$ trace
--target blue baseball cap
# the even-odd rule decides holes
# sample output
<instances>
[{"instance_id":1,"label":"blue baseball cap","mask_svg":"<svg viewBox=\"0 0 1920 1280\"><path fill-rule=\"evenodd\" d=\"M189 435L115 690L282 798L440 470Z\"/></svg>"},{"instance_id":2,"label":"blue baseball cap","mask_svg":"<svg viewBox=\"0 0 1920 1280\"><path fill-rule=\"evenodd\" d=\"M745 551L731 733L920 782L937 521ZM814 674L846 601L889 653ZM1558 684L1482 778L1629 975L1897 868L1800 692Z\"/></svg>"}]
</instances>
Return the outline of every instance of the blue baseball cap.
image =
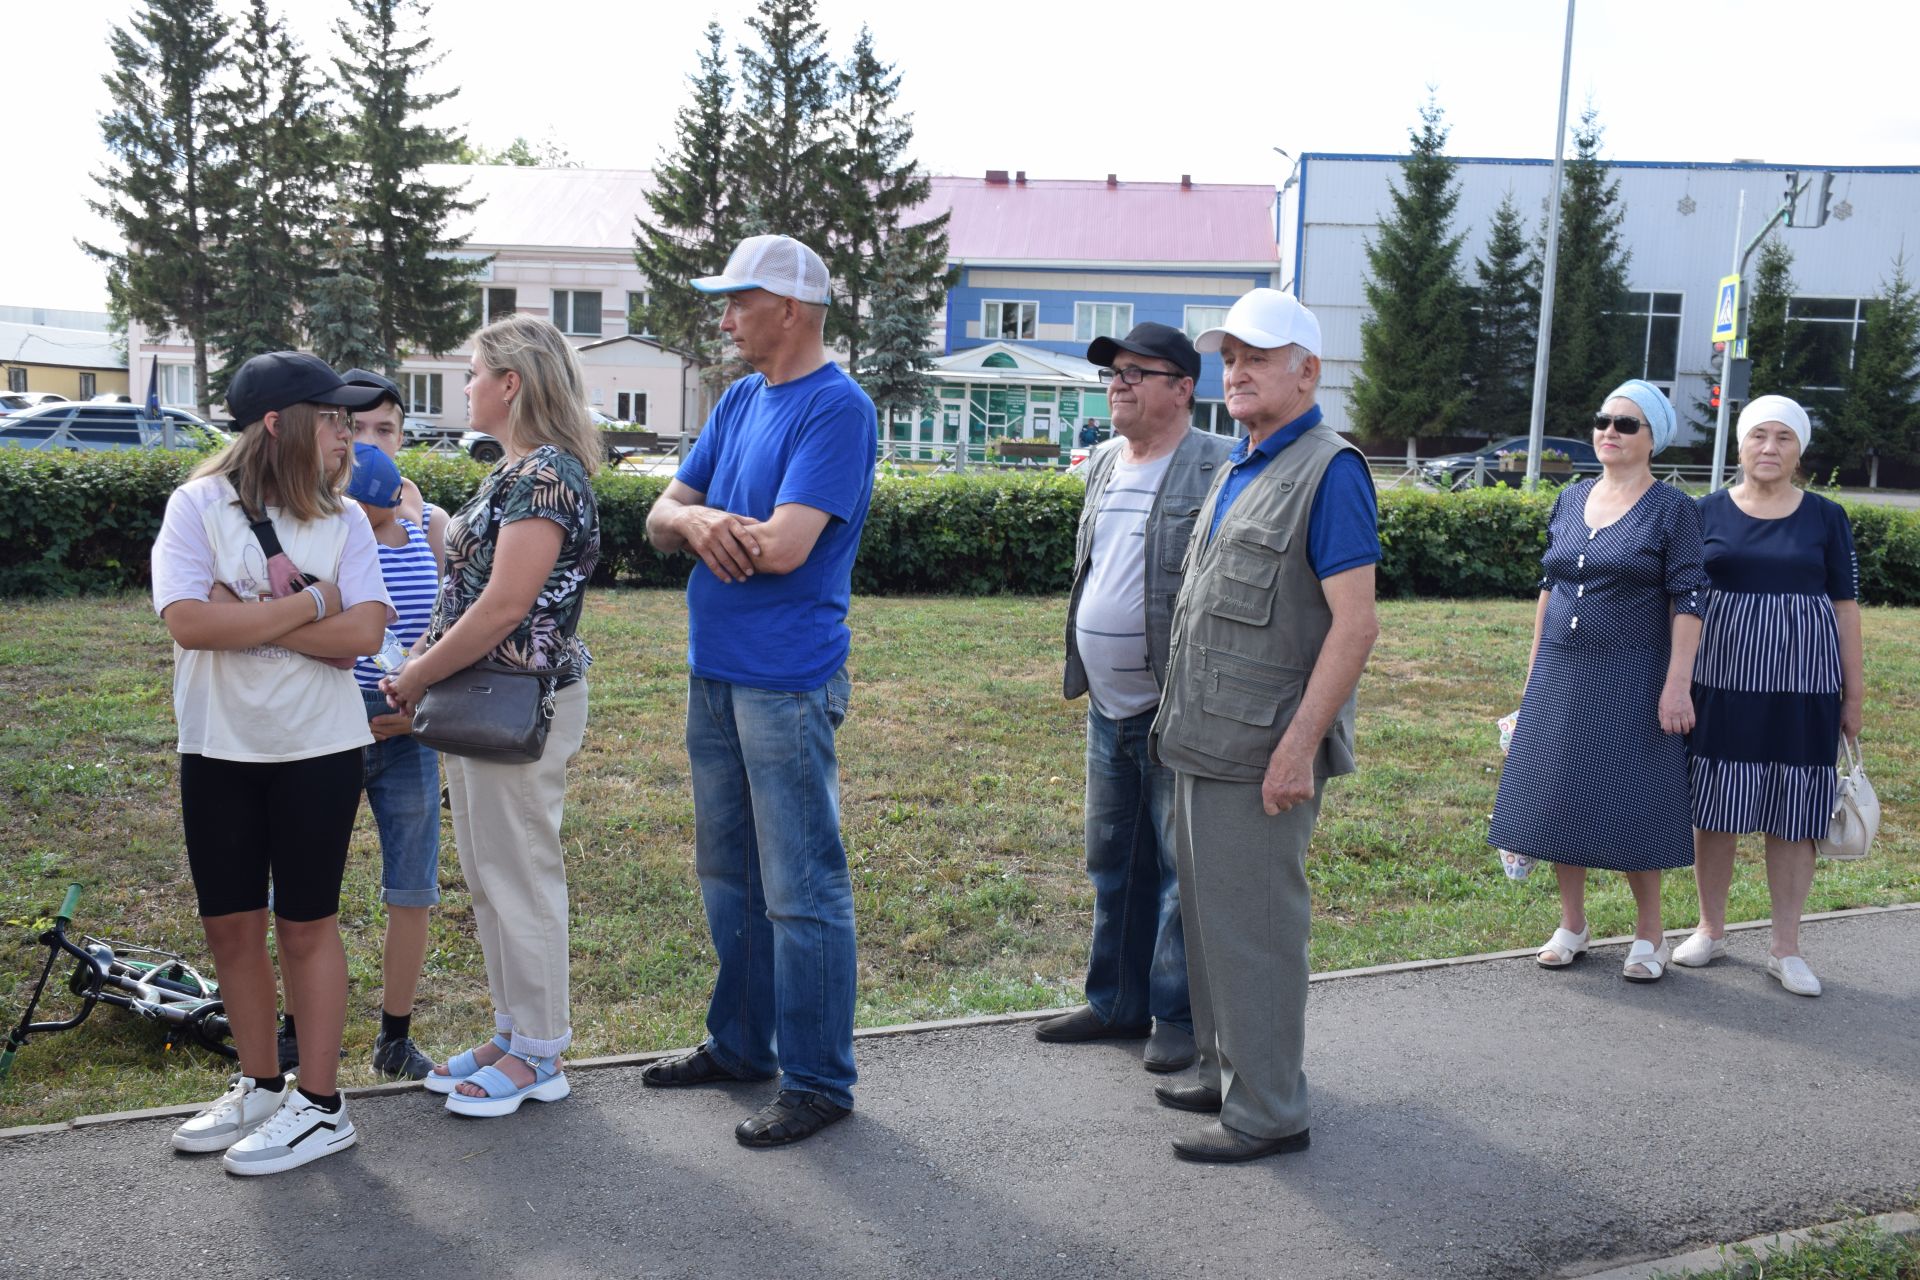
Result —
<instances>
[{"instance_id":1,"label":"blue baseball cap","mask_svg":"<svg viewBox=\"0 0 1920 1280\"><path fill-rule=\"evenodd\" d=\"M355 444L353 469L346 492L348 496L364 504L387 508L398 507L401 498L402 478L393 460L376 445L363 441Z\"/></svg>"}]
</instances>

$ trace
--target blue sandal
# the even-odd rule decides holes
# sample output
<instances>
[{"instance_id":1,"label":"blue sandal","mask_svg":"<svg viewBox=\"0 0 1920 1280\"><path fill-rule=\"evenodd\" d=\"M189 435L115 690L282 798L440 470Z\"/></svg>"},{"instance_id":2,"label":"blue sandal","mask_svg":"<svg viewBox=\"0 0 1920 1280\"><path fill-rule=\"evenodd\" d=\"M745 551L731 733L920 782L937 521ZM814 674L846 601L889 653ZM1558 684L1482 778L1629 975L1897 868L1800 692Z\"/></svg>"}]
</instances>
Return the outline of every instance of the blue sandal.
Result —
<instances>
[{"instance_id":1,"label":"blue sandal","mask_svg":"<svg viewBox=\"0 0 1920 1280\"><path fill-rule=\"evenodd\" d=\"M528 1099L543 1102L557 1101L570 1095L570 1085L558 1064L558 1056L541 1058L513 1054L534 1070L535 1080L524 1087L516 1084L496 1065L482 1068L466 1078L466 1082L485 1089L485 1097L473 1097L454 1092L447 1093L446 1108L455 1114L477 1117L495 1117L513 1113Z\"/></svg>"},{"instance_id":2,"label":"blue sandal","mask_svg":"<svg viewBox=\"0 0 1920 1280\"><path fill-rule=\"evenodd\" d=\"M476 1050L469 1050L453 1057L446 1062L447 1074L432 1072L425 1077L423 1083L427 1091L444 1095L451 1095L459 1083L473 1076L481 1069L475 1059ZM488 1043L497 1047L504 1053L510 1050L510 1042L506 1033L500 1031Z\"/></svg>"}]
</instances>

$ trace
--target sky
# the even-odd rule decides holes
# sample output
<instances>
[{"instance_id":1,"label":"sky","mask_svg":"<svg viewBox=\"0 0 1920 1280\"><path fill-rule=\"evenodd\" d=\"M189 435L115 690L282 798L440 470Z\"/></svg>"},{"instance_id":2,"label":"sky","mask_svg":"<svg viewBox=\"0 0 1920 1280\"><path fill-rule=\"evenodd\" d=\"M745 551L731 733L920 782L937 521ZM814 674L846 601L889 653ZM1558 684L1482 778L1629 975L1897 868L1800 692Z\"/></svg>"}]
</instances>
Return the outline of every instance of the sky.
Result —
<instances>
[{"instance_id":1,"label":"sky","mask_svg":"<svg viewBox=\"0 0 1920 1280\"><path fill-rule=\"evenodd\" d=\"M1452 128L1448 149L1457 156L1551 157L1567 14L1562 0L1352 0L1315 7L1262 0L1210 0L1205 5L988 0L933 5L817 0L834 57L845 59L862 22L870 24L879 56L896 64L921 166L946 175L1024 168L1031 178L1103 178L1282 184L1291 166L1283 151L1400 153L1431 89ZM1912 91L1920 5L1850 0L1578 0L1570 81L1570 120L1591 103L1605 128L1604 154L1618 160L1714 161L1754 159L1799 165L1920 164L1920 95ZM460 90L436 115L484 146L551 138L590 167L651 168L667 147L710 18L743 41L752 0L672 5L661 0L438 0L426 21L442 58L425 87ZM103 272L73 241L111 235L85 207L104 157L97 120L107 108L108 33L137 9L133 0L73 0L25 6L10 16L6 98L11 128L0 190L0 304L104 310ZM340 0L299 0L289 24L311 53L335 53Z\"/></svg>"}]
</instances>

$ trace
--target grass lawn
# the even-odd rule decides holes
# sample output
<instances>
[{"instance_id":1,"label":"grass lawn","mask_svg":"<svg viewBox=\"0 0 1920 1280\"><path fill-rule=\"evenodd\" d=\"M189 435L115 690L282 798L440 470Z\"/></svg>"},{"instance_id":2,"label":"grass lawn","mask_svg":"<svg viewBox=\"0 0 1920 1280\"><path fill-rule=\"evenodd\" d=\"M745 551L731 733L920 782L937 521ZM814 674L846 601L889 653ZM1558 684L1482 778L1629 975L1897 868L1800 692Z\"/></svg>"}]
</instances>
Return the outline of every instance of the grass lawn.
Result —
<instances>
[{"instance_id":1,"label":"grass lawn","mask_svg":"<svg viewBox=\"0 0 1920 1280\"><path fill-rule=\"evenodd\" d=\"M1062 598L892 598L855 601L854 704L841 736L845 830L856 890L861 949L859 1021L867 1025L1077 1002L1092 908L1080 842L1084 705L1059 698ZM1495 719L1516 705L1533 604L1429 601L1384 604L1382 639L1360 691L1360 773L1332 785L1310 859L1316 906L1312 962L1320 970L1537 944L1556 923L1550 875L1508 884L1482 840L1496 782ZM86 885L78 929L163 946L205 961L180 839L168 645L143 596L14 603L0 613L0 1023L13 1024L38 952L30 943L70 880ZM581 628L596 653L587 746L573 765L565 829L572 885L576 1056L669 1047L698 1041L713 961L692 864L692 805L682 740L684 608L678 592L595 591ZM1821 867L1810 910L1920 899L1920 844L1913 786L1920 749L1920 611L1867 610L1868 753L1885 810L1881 839L1866 862ZM192 1049L164 1055L154 1026L104 1008L81 1028L30 1043L0 1096L0 1126L213 1096L224 1065ZM449 828L415 1037L440 1055L474 1044L489 1021L482 968ZM373 823L362 811L341 908L352 982L346 1083L364 1084L377 1017L382 914ZM1600 874L1589 902L1596 936L1630 930L1632 905L1622 877ZM1732 918L1769 913L1755 848L1744 848ZM1668 877L1669 924L1692 922L1692 878ZM1594 784L1633 804L1634 778L1598 776Z\"/></svg>"},{"instance_id":2,"label":"grass lawn","mask_svg":"<svg viewBox=\"0 0 1920 1280\"><path fill-rule=\"evenodd\" d=\"M1920 1237L1893 1235L1873 1222L1820 1231L1806 1245L1789 1253L1761 1252L1744 1245L1727 1248L1725 1265L1710 1271L1690 1270L1676 1274L1662 1273L1659 1280L1920 1280Z\"/></svg>"}]
</instances>

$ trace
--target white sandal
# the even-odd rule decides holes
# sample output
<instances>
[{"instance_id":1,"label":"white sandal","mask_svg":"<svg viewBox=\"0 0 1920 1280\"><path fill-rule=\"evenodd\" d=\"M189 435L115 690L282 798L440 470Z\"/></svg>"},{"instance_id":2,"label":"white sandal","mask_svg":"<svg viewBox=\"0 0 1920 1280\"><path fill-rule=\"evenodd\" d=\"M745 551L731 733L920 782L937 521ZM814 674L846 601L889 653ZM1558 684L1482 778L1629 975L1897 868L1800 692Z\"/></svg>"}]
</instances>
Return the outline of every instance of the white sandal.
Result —
<instances>
[{"instance_id":1,"label":"white sandal","mask_svg":"<svg viewBox=\"0 0 1920 1280\"><path fill-rule=\"evenodd\" d=\"M1590 926L1575 934L1562 927L1556 929L1549 941L1540 948L1535 962L1545 968L1560 968L1569 966L1581 955L1588 951L1590 943ZM1547 955L1554 955L1562 958L1548 960Z\"/></svg>"},{"instance_id":2,"label":"white sandal","mask_svg":"<svg viewBox=\"0 0 1920 1280\"><path fill-rule=\"evenodd\" d=\"M1647 983L1659 981L1672 961L1671 949L1664 940L1657 949L1650 943L1637 937L1630 947L1623 965L1623 976L1630 982ZM1647 971L1639 975L1630 971L1637 965Z\"/></svg>"},{"instance_id":3,"label":"white sandal","mask_svg":"<svg viewBox=\"0 0 1920 1280\"><path fill-rule=\"evenodd\" d=\"M1704 967L1714 960L1728 954L1728 941L1724 938L1713 938L1703 930L1697 930L1672 950L1672 962L1683 967Z\"/></svg>"}]
</instances>

